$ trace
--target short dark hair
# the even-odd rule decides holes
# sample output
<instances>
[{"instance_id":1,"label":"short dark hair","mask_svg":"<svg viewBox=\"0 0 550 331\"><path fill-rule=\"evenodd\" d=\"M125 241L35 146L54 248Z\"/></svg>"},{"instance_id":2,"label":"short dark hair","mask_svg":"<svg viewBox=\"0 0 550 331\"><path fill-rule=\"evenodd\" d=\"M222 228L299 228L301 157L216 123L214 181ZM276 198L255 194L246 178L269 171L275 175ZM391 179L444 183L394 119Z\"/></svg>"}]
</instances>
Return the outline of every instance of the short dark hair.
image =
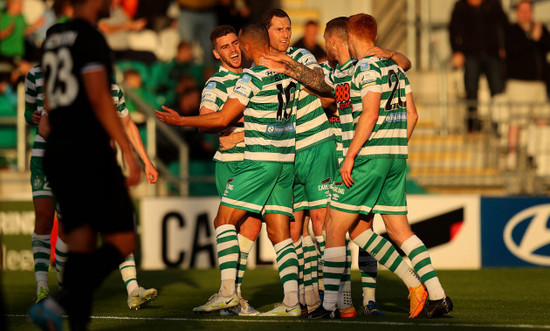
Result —
<instances>
[{"instance_id":1,"label":"short dark hair","mask_svg":"<svg viewBox=\"0 0 550 331\"><path fill-rule=\"evenodd\" d=\"M313 20L308 20L304 26L312 25L317 26L319 26L319 23L317 21Z\"/></svg>"},{"instance_id":2,"label":"short dark hair","mask_svg":"<svg viewBox=\"0 0 550 331\"><path fill-rule=\"evenodd\" d=\"M263 24L259 23L252 23L245 26L240 30L239 37L241 39L246 39L255 44L260 46L269 45L269 36L268 32L266 28Z\"/></svg>"},{"instance_id":3,"label":"short dark hair","mask_svg":"<svg viewBox=\"0 0 550 331\"><path fill-rule=\"evenodd\" d=\"M343 17L338 17L333 19L328 22L327 23L325 29L325 34L330 35L335 34L339 39L343 40L347 40L347 22L348 18L341 16Z\"/></svg>"},{"instance_id":4,"label":"short dark hair","mask_svg":"<svg viewBox=\"0 0 550 331\"><path fill-rule=\"evenodd\" d=\"M290 24L292 24L291 20L287 13L284 10L277 8L268 11L263 14L261 18L261 23L266 27L264 28L269 29L271 25L272 18L274 17L285 18L285 17L289 19Z\"/></svg>"},{"instance_id":5,"label":"short dark hair","mask_svg":"<svg viewBox=\"0 0 550 331\"><path fill-rule=\"evenodd\" d=\"M216 46L216 40L221 37L225 36L232 33L237 34L233 26L229 25L220 25L213 29L210 35L210 40L214 49Z\"/></svg>"}]
</instances>

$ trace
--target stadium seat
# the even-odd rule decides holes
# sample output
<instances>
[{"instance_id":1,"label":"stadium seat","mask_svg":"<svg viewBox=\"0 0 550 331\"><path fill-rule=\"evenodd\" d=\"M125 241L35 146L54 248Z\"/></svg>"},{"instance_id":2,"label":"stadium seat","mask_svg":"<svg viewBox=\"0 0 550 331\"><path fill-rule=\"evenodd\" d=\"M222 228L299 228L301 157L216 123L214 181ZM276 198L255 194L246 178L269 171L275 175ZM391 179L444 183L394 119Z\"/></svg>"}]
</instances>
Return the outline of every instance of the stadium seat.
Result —
<instances>
[{"instance_id":1,"label":"stadium seat","mask_svg":"<svg viewBox=\"0 0 550 331\"><path fill-rule=\"evenodd\" d=\"M179 34L176 29L167 28L159 32L159 38L160 46L158 51L156 55L157 55L158 59L162 61L169 61L175 57L178 44L180 40Z\"/></svg>"}]
</instances>

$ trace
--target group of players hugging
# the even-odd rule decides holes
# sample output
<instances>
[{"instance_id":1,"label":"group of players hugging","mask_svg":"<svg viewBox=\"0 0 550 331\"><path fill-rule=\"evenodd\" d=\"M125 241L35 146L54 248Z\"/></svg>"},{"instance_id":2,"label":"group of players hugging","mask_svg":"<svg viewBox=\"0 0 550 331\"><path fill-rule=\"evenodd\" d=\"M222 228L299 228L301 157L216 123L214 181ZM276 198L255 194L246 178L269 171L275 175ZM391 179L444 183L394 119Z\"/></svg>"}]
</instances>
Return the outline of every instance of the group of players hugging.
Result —
<instances>
[{"instance_id":1,"label":"group of players hugging","mask_svg":"<svg viewBox=\"0 0 550 331\"><path fill-rule=\"evenodd\" d=\"M182 116L166 106L154 113L162 123L200 128L202 132L220 133L220 146L214 157L216 184L221 201L214 223L221 280L220 290L192 311L244 316L303 316L314 319L354 318L357 314L352 301L350 277L351 261L350 240L358 245L365 315L380 316L385 314L376 301L375 294L378 262L402 279L409 291L409 318L432 318L447 314L454 309L433 268L426 246L412 231L408 222L405 185L408 145L418 117L406 72L412 65L403 54L376 47L377 22L367 13L335 18L327 23L324 34L328 61L319 64L307 49L290 47L291 19L282 9L266 11L260 22L247 25L238 32L228 24L216 27L210 34L214 56L222 62L217 72L204 84L199 116ZM107 43L94 24L109 12L108 1L74 0L74 19L51 27L44 43L41 63L27 76L27 121L39 125L31 161L34 204L39 221L33 235L38 301L29 312L31 319L45 330L61 330L64 324L61 316L67 313L72 330L85 330L90 317L93 292L113 269L119 268L127 287L129 308L136 309L157 297L158 291L138 286L133 253L135 242L134 210L126 187L138 183L142 169L132 151L132 146L144 163L148 182L156 182L158 173L146 155L138 132L128 116L121 90L111 82L112 66ZM284 293L283 302L262 314L243 298L241 288L248 257L264 221L276 254L276 262ZM51 222L56 206L64 230L55 247L60 290L50 297L47 285ZM117 141L129 173L124 179L113 153L111 141ZM391 242L373 231L374 214L380 214ZM243 56L255 64L250 68L243 68ZM412 269L397 251L395 245L409 258ZM98 247L97 234L102 236L102 245ZM82 174L89 185L82 186Z\"/></svg>"}]
</instances>

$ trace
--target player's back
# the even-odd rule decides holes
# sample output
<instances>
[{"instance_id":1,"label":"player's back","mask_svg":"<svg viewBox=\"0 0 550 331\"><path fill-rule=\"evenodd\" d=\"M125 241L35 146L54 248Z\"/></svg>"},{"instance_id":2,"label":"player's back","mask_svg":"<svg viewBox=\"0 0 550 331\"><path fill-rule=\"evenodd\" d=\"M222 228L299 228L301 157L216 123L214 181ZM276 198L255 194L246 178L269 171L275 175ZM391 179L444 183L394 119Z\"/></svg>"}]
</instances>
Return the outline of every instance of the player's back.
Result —
<instances>
[{"instance_id":1,"label":"player's back","mask_svg":"<svg viewBox=\"0 0 550 331\"><path fill-rule=\"evenodd\" d=\"M276 73L262 66L255 66L254 68L245 70L243 76L237 83L232 94L247 106L244 111L245 131L245 159L281 162L293 162L295 150L297 93L300 87L299 83L285 75Z\"/></svg>"},{"instance_id":2,"label":"player's back","mask_svg":"<svg viewBox=\"0 0 550 331\"><path fill-rule=\"evenodd\" d=\"M369 91L376 92L381 94L378 120L371 135L357 156L376 158L384 157L393 158L406 158L408 154L407 139L406 93L410 92L410 85L405 73L393 60L369 56L357 62L353 79L353 90L360 91L361 97ZM359 116L363 111L362 102L353 103L353 130L355 130Z\"/></svg>"},{"instance_id":3,"label":"player's back","mask_svg":"<svg viewBox=\"0 0 550 331\"><path fill-rule=\"evenodd\" d=\"M106 79L109 80L112 76L112 65L109 49L102 35L89 23L80 19L76 19L63 24L59 24L45 41L43 46L42 67L44 74L46 92L50 114L50 121L52 128L49 140L69 145L82 144L86 146L109 143L109 137L95 116L87 94L82 76L83 73L103 68L106 72ZM110 80L106 86L110 87Z\"/></svg>"}]
</instances>

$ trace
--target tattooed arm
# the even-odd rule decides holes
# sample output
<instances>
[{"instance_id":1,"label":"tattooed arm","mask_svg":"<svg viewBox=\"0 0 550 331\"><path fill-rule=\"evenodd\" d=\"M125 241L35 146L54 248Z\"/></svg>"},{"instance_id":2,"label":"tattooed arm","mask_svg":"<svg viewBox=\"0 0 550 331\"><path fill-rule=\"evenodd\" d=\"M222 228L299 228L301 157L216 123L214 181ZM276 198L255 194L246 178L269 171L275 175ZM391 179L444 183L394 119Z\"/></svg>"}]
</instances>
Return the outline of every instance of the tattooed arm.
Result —
<instances>
[{"instance_id":1,"label":"tattooed arm","mask_svg":"<svg viewBox=\"0 0 550 331\"><path fill-rule=\"evenodd\" d=\"M274 71L285 74L297 80L301 83L319 92L329 92L333 90L325 81L322 69L316 70L311 69L299 63L285 54L286 55L270 55L263 57L261 62L258 64L265 66Z\"/></svg>"}]
</instances>

